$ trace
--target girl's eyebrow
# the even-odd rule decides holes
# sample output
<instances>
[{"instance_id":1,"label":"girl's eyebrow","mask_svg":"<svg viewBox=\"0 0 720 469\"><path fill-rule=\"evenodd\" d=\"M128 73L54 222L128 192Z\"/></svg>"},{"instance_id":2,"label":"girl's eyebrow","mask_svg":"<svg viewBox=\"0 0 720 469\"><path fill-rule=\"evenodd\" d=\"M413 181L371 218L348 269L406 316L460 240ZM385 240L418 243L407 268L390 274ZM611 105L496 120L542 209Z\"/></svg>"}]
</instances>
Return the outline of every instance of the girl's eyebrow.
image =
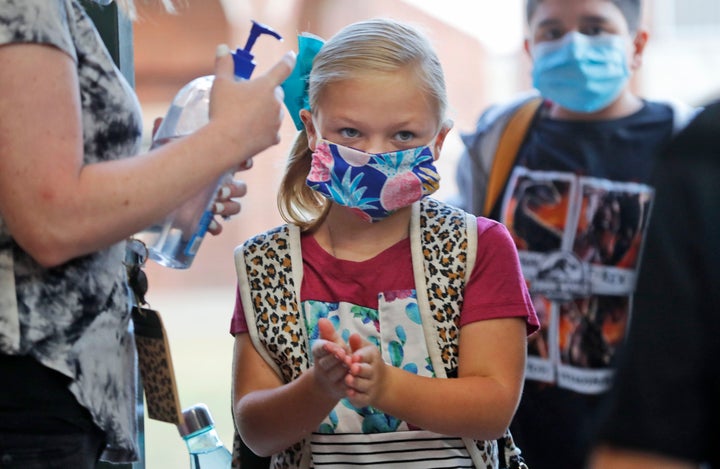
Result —
<instances>
[{"instance_id":1,"label":"girl's eyebrow","mask_svg":"<svg viewBox=\"0 0 720 469\"><path fill-rule=\"evenodd\" d=\"M358 124L352 117L344 115L339 116L335 116L326 118L326 123L332 126L354 127L358 125Z\"/></svg>"}]
</instances>

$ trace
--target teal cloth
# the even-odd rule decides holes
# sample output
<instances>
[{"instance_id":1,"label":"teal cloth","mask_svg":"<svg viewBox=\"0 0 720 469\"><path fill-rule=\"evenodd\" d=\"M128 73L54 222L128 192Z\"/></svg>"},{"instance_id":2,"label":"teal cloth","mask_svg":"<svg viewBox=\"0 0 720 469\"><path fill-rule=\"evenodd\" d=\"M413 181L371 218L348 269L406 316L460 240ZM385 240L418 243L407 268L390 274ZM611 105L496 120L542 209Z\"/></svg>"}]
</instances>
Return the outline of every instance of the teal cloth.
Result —
<instances>
[{"instance_id":1,"label":"teal cloth","mask_svg":"<svg viewBox=\"0 0 720 469\"><path fill-rule=\"evenodd\" d=\"M301 33L298 37L298 52L295 66L289 77L285 80L281 86L284 92L284 103L298 130L302 130L304 127L299 113L301 109L305 109L310 110L308 94L308 78L312 68L314 58L325 42L320 38L309 33Z\"/></svg>"}]
</instances>

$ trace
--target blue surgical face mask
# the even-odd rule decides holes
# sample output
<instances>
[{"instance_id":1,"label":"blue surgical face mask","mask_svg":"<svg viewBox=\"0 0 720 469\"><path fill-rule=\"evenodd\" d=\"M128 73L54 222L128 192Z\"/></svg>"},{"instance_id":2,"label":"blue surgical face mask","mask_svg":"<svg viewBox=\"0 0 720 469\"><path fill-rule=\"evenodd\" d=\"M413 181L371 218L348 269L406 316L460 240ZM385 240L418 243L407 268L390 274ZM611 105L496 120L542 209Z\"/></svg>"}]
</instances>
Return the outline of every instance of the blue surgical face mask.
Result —
<instances>
[{"instance_id":1,"label":"blue surgical face mask","mask_svg":"<svg viewBox=\"0 0 720 469\"><path fill-rule=\"evenodd\" d=\"M308 186L334 202L354 209L358 216L372 222L382 220L400 208L408 206L437 190L439 186L439 176L435 167L433 153L429 146L408 149L394 152L371 154L320 139L312 156L311 169L306 182Z\"/></svg>"},{"instance_id":2,"label":"blue surgical face mask","mask_svg":"<svg viewBox=\"0 0 720 469\"><path fill-rule=\"evenodd\" d=\"M628 82L630 75L627 59L627 42L621 36L608 34L595 36L589 36L574 32L565 34L560 40L537 43L531 50L534 61L532 75L534 87L540 91L541 95L562 107L575 112L590 113L599 111L610 105L620 94Z\"/></svg>"}]
</instances>

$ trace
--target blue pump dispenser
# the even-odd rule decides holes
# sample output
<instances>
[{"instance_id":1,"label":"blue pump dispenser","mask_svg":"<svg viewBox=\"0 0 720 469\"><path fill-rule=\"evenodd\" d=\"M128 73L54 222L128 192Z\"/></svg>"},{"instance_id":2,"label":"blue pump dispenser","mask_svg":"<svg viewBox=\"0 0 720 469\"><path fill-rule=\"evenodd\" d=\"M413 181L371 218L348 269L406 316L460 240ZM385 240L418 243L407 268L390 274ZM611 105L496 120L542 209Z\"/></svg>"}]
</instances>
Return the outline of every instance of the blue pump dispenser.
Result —
<instances>
[{"instance_id":1,"label":"blue pump dispenser","mask_svg":"<svg viewBox=\"0 0 720 469\"><path fill-rule=\"evenodd\" d=\"M233 56L235 68L234 73L236 77L248 80L255 68L254 55L250 52L258 37L263 34L271 35L282 42L282 38L277 32L266 26L253 20L253 25L244 48L237 48Z\"/></svg>"},{"instance_id":2,"label":"blue pump dispenser","mask_svg":"<svg viewBox=\"0 0 720 469\"><path fill-rule=\"evenodd\" d=\"M214 185L209 186L170 214L163 220L158 221L136 236L147 245L150 258L163 266L179 269L185 269L190 267L213 218L212 206L219 187L225 182L232 179L232 174L223 174ZM178 92L153 139L153 148L172 140L191 134L209 122L209 101L211 89L215 76L209 75L194 79ZM264 34L270 35L282 41L281 36L270 28L252 20L253 25L244 48L238 48L233 54L235 80L248 80L255 69L254 57L251 51L258 37Z\"/></svg>"}]
</instances>

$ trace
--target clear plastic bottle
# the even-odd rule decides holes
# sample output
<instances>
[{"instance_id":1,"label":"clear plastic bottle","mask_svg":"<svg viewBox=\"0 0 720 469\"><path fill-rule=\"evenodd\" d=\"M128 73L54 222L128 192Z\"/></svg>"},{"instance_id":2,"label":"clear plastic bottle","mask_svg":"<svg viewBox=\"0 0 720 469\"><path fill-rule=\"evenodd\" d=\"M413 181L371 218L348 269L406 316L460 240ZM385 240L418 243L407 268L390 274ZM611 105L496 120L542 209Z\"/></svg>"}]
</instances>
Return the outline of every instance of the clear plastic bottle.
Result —
<instances>
[{"instance_id":1,"label":"clear plastic bottle","mask_svg":"<svg viewBox=\"0 0 720 469\"><path fill-rule=\"evenodd\" d=\"M190 456L191 469L227 469L231 467L232 456L230 452L223 444L218 435L208 408L205 404L197 404L182 411L183 420L178 427L180 433L186 443Z\"/></svg>"},{"instance_id":2,"label":"clear plastic bottle","mask_svg":"<svg viewBox=\"0 0 720 469\"><path fill-rule=\"evenodd\" d=\"M147 245L150 259L164 266L179 269L185 269L190 267L196 255L213 217L212 208L218 190L223 183L232 179L232 174L227 173L221 176L218 180L201 191L163 219L147 228L136 236ZM196 78L182 88L174 98L166 115L154 136L151 148L155 148L171 141L191 134L209 122L209 99L214 77L210 75ZM250 52L258 36L266 33L282 41L280 35L268 27L254 21L253 26L244 49L237 49L233 54L236 80L248 80L255 68L254 57Z\"/></svg>"}]
</instances>

